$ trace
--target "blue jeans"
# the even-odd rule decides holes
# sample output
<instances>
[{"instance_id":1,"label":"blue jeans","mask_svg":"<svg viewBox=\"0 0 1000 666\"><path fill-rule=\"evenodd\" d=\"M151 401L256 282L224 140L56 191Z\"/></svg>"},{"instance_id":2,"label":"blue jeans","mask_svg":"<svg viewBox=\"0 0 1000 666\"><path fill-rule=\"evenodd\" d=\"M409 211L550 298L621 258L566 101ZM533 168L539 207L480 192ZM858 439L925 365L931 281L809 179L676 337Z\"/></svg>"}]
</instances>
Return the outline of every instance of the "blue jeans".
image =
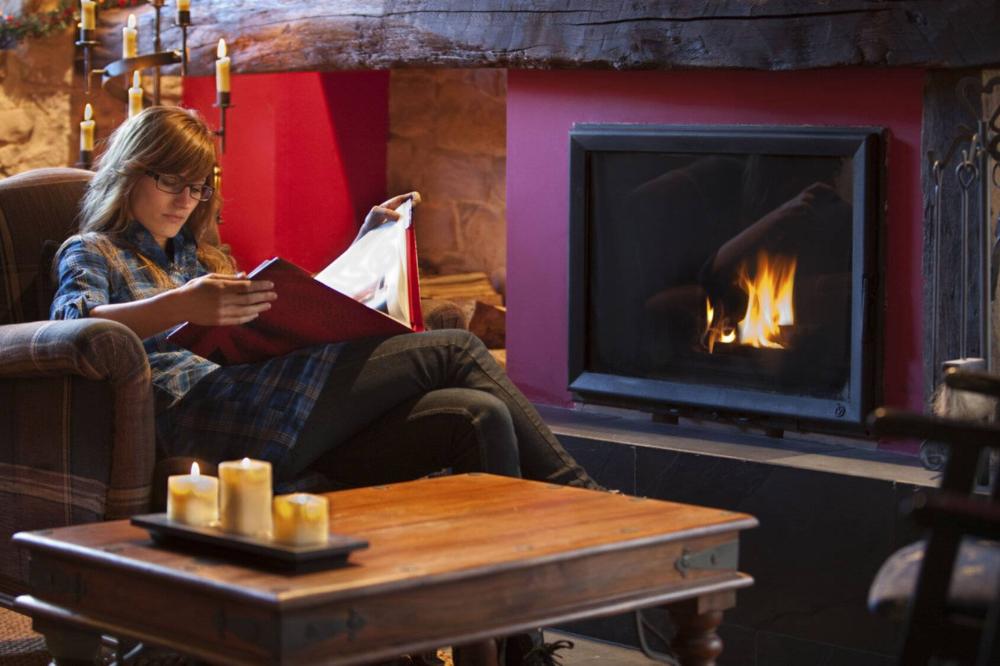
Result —
<instances>
[{"instance_id":1,"label":"blue jeans","mask_svg":"<svg viewBox=\"0 0 1000 666\"><path fill-rule=\"evenodd\" d=\"M294 479L308 469L323 472L333 479L354 485L368 485L413 479L448 467L456 473L479 471L592 488L599 487L563 447L477 337L464 330L443 330L347 343L342 350L303 431L278 470L279 479Z\"/></svg>"}]
</instances>

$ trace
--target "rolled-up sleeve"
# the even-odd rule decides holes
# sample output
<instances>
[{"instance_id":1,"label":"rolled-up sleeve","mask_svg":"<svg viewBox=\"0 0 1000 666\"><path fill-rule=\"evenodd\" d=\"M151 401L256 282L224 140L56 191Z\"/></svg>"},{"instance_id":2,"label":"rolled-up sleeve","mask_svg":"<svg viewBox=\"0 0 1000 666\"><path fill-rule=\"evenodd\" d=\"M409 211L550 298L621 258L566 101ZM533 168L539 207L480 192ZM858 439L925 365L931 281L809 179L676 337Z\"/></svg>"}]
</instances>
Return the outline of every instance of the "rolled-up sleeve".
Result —
<instances>
[{"instance_id":1,"label":"rolled-up sleeve","mask_svg":"<svg viewBox=\"0 0 1000 666\"><path fill-rule=\"evenodd\" d=\"M94 307L109 303L110 299L109 272L107 260L100 252L78 239L68 244L62 251L56 268L57 290L50 309L50 319L75 319L87 317Z\"/></svg>"}]
</instances>

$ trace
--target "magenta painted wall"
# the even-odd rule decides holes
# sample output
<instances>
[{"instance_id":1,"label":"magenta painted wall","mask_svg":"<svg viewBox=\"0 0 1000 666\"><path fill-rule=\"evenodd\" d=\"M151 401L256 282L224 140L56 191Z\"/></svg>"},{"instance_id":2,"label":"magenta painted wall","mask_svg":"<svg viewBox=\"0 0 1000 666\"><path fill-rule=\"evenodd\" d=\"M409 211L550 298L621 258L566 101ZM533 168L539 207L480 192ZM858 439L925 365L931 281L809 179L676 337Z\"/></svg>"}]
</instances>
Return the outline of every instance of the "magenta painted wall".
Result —
<instances>
[{"instance_id":1,"label":"magenta painted wall","mask_svg":"<svg viewBox=\"0 0 1000 666\"><path fill-rule=\"evenodd\" d=\"M227 116L227 152L222 156L224 201L222 235L242 267L251 268L266 259L278 254L313 272L320 269L341 253L354 237L363 215L372 205L385 200L388 123L388 71L361 71L351 72L262 74L231 77L233 105ZM215 98L214 77L190 77L185 80L183 101L186 106L198 109L214 128L218 122L218 111L212 107Z\"/></svg>"},{"instance_id":2,"label":"magenta painted wall","mask_svg":"<svg viewBox=\"0 0 1000 666\"><path fill-rule=\"evenodd\" d=\"M717 71L629 72L579 71L510 71L508 75L507 180L508 246L507 285L508 373L532 400L552 404L569 404L567 385L567 324L568 132L575 122L671 123L676 124L786 124L883 126L889 129L886 237L885 403L921 410L922 398L921 323L922 247L920 177L923 71L870 69L787 72Z\"/></svg>"}]
</instances>

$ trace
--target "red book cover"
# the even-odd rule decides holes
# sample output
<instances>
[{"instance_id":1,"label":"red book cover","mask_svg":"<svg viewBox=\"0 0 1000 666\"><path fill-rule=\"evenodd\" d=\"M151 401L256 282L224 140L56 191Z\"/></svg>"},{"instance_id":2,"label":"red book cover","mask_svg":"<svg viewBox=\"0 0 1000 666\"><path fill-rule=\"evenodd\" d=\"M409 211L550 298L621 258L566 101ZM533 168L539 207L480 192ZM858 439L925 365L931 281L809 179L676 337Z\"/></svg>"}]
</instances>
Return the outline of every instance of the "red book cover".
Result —
<instances>
[{"instance_id":1,"label":"red book cover","mask_svg":"<svg viewBox=\"0 0 1000 666\"><path fill-rule=\"evenodd\" d=\"M412 226L412 202L406 201L397 208L401 219L382 224L361 236L337 259L315 276L280 257L265 261L247 276L252 279L273 281L277 297L270 308L248 323L236 326L203 326L186 322L170 333L167 339L221 365L252 363L283 355L301 348L362 338L393 335L424 330L420 301L414 230Z\"/></svg>"},{"instance_id":2,"label":"red book cover","mask_svg":"<svg viewBox=\"0 0 1000 666\"><path fill-rule=\"evenodd\" d=\"M331 288L314 279L308 272L280 257L262 263L247 277L272 281L278 297L271 307L251 322L233 326L202 326L188 322L176 328L167 339L221 365L252 363L283 355L303 347L363 338L407 333L413 330L393 318Z\"/></svg>"}]
</instances>

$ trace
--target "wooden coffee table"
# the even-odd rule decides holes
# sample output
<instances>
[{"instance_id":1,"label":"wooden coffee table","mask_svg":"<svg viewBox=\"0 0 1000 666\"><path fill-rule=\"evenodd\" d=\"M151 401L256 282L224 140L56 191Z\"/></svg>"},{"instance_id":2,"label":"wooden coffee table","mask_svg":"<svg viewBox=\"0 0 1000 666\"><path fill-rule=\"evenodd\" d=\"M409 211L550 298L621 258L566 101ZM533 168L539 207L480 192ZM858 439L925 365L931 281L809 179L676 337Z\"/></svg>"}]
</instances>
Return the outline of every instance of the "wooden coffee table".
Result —
<instances>
[{"instance_id":1,"label":"wooden coffee table","mask_svg":"<svg viewBox=\"0 0 1000 666\"><path fill-rule=\"evenodd\" d=\"M667 604L680 628L673 647L686 664L712 664L722 648L716 631L724 610L735 604L735 590L752 584L752 578L737 571L738 532L758 524L751 515L481 474L469 474L331 493L331 530L369 540L370 548L353 553L347 566L310 573L282 573L154 544L147 533L123 520L16 534L13 540L30 553L31 594L17 598L17 609L32 616L59 661L86 655L101 633L149 642L221 664L357 664L557 623Z\"/></svg>"}]
</instances>

